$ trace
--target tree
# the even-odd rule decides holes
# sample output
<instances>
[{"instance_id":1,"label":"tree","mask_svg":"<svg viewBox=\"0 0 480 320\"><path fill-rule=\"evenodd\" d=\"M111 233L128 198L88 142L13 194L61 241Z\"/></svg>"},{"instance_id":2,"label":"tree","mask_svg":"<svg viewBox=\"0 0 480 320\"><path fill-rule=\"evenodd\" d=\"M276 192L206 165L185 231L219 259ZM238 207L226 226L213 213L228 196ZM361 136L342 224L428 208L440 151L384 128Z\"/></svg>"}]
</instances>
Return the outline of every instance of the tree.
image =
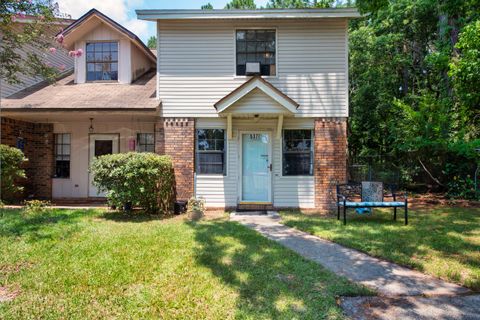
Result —
<instances>
[{"instance_id":1,"label":"tree","mask_svg":"<svg viewBox=\"0 0 480 320\"><path fill-rule=\"evenodd\" d=\"M148 39L147 44L148 48L151 49L156 49L157 41L157 40L156 36L152 36Z\"/></svg>"},{"instance_id":2,"label":"tree","mask_svg":"<svg viewBox=\"0 0 480 320\"><path fill-rule=\"evenodd\" d=\"M334 6L336 0L312 0L314 1L306 0L270 0L267 4L267 8L291 8L289 9L298 8L328 8Z\"/></svg>"},{"instance_id":3,"label":"tree","mask_svg":"<svg viewBox=\"0 0 480 320\"><path fill-rule=\"evenodd\" d=\"M364 156L380 155L396 165L404 180L432 186L453 194L467 194L461 190L455 190L462 186L467 190L472 186L471 179L475 166L474 147L480 144L480 135L478 121L478 101L469 104L468 98L474 98L478 90L478 35L475 24L480 12L480 3L475 0L462 1L456 0L394 0L358 0L357 4L362 12L369 12L368 18L350 21L349 30L350 67L349 71L350 91L349 150L352 159ZM463 181L455 184L451 181Z\"/></svg>"},{"instance_id":4,"label":"tree","mask_svg":"<svg viewBox=\"0 0 480 320\"><path fill-rule=\"evenodd\" d=\"M212 10L214 9L212 4L211 3L207 3L207 4L201 6L201 10Z\"/></svg>"},{"instance_id":5,"label":"tree","mask_svg":"<svg viewBox=\"0 0 480 320\"><path fill-rule=\"evenodd\" d=\"M59 27L54 24L55 20L55 14L59 8L49 0L38 0L34 1L26 0L2 0L0 3L0 31L1 39L0 62L0 78L10 83L17 83L21 82L19 76L21 74L44 77L42 78L52 81L57 77L58 71L55 67L51 66L44 60L42 56L29 49L25 54L21 54L22 49L26 46L33 47L45 52L49 49L52 53L57 49L52 46L52 40L51 35L61 31Z\"/></svg>"},{"instance_id":6,"label":"tree","mask_svg":"<svg viewBox=\"0 0 480 320\"><path fill-rule=\"evenodd\" d=\"M255 0L231 0L230 2L226 4L225 9L256 9L256 5L254 1Z\"/></svg>"},{"instance_id":7,"label":"tree","mask_svg":"<svg viewBox=\"0 0 480 320\"><path fill-rule=\"evenodd\" d=\"M450 74L455 90L459 108L471 123L471 128L475 130L476 135L480 135L480 92L479 88L480 80L480 20L476 20L466 26L460 36L455 48L460 50L460 55L453 58L450 67Z\"/></svg>"}]
</instances>

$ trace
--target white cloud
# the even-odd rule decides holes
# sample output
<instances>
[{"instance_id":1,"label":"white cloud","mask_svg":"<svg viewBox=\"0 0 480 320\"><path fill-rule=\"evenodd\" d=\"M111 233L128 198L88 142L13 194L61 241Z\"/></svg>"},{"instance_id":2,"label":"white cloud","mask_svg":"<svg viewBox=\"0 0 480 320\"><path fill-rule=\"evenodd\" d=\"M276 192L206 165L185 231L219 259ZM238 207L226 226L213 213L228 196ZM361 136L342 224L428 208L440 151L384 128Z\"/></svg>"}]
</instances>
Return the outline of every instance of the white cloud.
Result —
<instances>
[{"instance_id":1,"label":"white cloud","mask_svg":"<svg viewBox=\"0 0 480 320\"><path fill-rule=\"evenodd\" d=\"M70 15L75 19L81 16L91 9L95 8L131 31L141 38L143 39L147 38L148 26L148 22L136 19L136 15L134 14L129 17L129 11L133 11L135 8L139 8L143 5L143 0L79 0L57 0L61 12Z\"/></svg>"},{"instance_id":2,"label":"white cloud","mask_svg":"<svg viewBox=\"0 0 480 320\"><path fill-rule=\"evenodd\" d=\"M139 37L143 39L147 36L148 32L148 25L146 21L140 20L129 20L122 24L125 28L126 28L134 33Z\"/></svg>"}]
</instances>

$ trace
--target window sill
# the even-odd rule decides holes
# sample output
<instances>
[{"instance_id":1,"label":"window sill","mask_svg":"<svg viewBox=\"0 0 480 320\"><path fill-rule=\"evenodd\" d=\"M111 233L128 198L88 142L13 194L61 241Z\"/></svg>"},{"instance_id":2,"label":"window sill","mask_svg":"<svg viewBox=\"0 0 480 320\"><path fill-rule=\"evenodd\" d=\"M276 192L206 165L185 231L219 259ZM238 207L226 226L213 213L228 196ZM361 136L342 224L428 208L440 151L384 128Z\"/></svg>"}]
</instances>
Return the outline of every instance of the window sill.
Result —
<instances>
[{"instance_id":1,"label":"window sill","mask_svg":"<svg viewBox=\"0 0 480 320\"><path fill-rule=\"evenodd\" d=\"M253 77L254 76L238 75L233 75L233 79L245 79ZM278 75L274 75L276 76L261 76L262 78L267 79L274 79L278 78Z\"/></svg>"},{"instance_id":2,"label":"window sill","mask_svg":"<svg viewBox=\"0 0 480 320\"><path fill-rule=\"evenodd\" d=\"M52 179L61 180L71 180L71 177L52 177Z\"/></svg>"},{"instance_id":3,"label":"window sill","mask_svg":"<svg viewBox=\"0 0 480 320\"><path fill-rule=\"evenodd\" d=\"M97 80L93 81L86 81L86 83L95 83L112 84L119 84L121 83L117 80Z\"/></svg>"},{"instance_id":4,"label":"window sill","mask_svg":"<svg viewBox=\"0 0 480 320\"><path fill-rule=\"evenodd\" d=\"M278 177L290 179L297 178L312 178L315 176L313 175L281 175Z\"/></svg>"},{"instance_id":5,"label":"window sill","mask_svg":"<svg viewBox=\"0 0 480 320\"><path fill-rule=\"evenodd\" d=\"M198 178L201 178L214 179L217 178L226 178L227 176L228 175L220 174L196 174L194 175Z\"/></svg>"}]
</instances>

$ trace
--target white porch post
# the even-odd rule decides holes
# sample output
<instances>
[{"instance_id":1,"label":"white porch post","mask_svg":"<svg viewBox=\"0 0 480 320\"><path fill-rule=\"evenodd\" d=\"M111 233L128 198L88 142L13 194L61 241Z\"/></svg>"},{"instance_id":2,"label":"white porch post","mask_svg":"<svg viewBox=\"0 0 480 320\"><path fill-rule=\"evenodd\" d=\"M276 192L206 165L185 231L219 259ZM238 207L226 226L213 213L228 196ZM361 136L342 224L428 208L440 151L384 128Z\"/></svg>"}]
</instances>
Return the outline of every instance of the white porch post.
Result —
<instances>
[{"instance_id":1,"label":"white porch post","mask_svg":"<svg viewBox=\"0 0 480 320\"><path fill-rule=\"evenodd\" d=\"M230 112L227 116L227 136L228 140L231 140L233 138L232 121L232 115Z\"/></svg>"},{"instance_id":2,"label":"white porch post","mask_svg":"<svg viewBox=\"0 0 480 320\"><path fill-rule=\"evenodd\" d=\"M276 137L278 139L282 138L281 137L281 134L283 126L283 122L284 116L283 114L280 114L278 118L277 128Z\"/></svg>"}]
</instances>

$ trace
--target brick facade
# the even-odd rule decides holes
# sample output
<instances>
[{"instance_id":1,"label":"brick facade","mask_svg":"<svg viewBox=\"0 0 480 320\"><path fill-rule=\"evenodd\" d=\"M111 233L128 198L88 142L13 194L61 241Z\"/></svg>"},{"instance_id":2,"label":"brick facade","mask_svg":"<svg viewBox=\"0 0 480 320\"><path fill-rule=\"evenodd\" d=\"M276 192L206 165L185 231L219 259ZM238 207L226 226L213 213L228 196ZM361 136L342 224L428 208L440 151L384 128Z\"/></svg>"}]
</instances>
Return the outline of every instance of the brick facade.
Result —
<instances>
[{"instance_id":1,"label":"brick facade","mask_svg":"<svg viewBox=\"0 0 480 320\"><path fill-rule=\"evenodd\" d=\"M1 117L1 130L0 143L15 147L17 146L17 141L19 137L23 138L25 142L24 147L24 154L29 159L25 166L27 178L25 182L25 197L32 198L47 199L51 199L52 195L52 184L54 153L54 142L53 125L49 124L33 123L17 120Z\"/></svg>"},{"instance_id":2,"label":"brick facade","mask_svg":"<svg viewBox=\"0 0 480 320\"><path fill-rule=\"evenodd\" d=\"M347 140L346 119L342 118L316 118L314 128L315 141L314 148L314 166L315 188L315 206L319 211L326 212L335 208L336 198L336 192L335 187L337 183L342 183L346 182L347 176Z\"/></svg>"},{"instance_id":3,"label":"brick facade","mask_svg":"<svg viewBox=\"0 0 480 320\"><path fill-rule=\"evenodd\" d=\"M176 184L176 196L177 200L187 200L194 195L194 165L195 143L195 123L193 118L160 118L157 122L155 128L155 152L159 154L163 154L171 156L173 160Z\"/></svg>"}]
</instances>

